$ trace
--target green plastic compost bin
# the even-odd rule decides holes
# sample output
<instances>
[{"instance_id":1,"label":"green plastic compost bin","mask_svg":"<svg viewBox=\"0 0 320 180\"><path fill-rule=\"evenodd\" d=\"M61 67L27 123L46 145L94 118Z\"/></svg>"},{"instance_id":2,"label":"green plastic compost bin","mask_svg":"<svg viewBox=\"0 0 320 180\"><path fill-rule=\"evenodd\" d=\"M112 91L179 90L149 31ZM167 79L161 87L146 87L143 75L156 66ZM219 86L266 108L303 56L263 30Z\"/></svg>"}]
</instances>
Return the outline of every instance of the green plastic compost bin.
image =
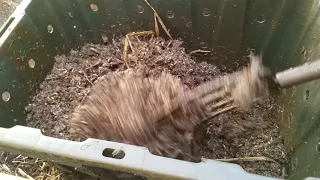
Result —
<instances>
[{"instance_id":1,"label":"green plastic compost bin","mask_svg":"<svg viewBox=\"0 0 320 180\"><path fill-rule=\"evenodd\" d=\"M69 53L71 49L78 48L89 42L100 43L102 34L106 34L110 37L135 31L150 30L154 29L154 19L153 12L143 0L24 0L3 26L0 31L0 92L2 96L0 103L0 126L0 147L8 151L17 152L74 167L78 170L93 174L100 168L109 169L102 171L110 173L111 179L199 179L203 180L220 179L274 179L247 173L238 165L214 161L208 161L200 163L193 163L155 156L149 153L145 148L118 143L93 139L89 139L83 142L75 142L43 136L38 129L23 127L26 116L25 109L30 99L53 66L55 56ZM211 50L210 58L202 58L207 61L215 59L215 63L225 64L226 69L235 69L233 61L240 65L246 62L236 61L237 57L246 55L248 50L263 52L264 64L274 71L278 71L320 58L320 19L320 0L149 0L162 18L172 36L182 38L187 43L187 49L198 49ZM281 91L282 96L279 100L283 106L282 111L278 114L285 138L285 145L290 153L289 179L296 180L312 177L320 177L320 100L319 81L314 81ZM105 158L101 154L106 148L110 150L121 149L125 155L122 159Z\"/></svg>"}]
</instances>

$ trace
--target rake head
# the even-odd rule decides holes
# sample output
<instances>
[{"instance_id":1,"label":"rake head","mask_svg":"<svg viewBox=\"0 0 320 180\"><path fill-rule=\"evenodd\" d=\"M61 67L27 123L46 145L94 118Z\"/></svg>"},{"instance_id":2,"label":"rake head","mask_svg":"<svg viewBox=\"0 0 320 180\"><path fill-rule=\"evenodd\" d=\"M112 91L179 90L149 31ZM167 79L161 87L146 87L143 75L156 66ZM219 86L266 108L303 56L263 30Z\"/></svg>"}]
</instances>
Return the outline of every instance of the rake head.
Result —
<instances>
[{"instance_id":1,"label":"rake head","mask_svg":"<svg viewBox=\"0 0 320 180\"><path fill-rule=\"evenodd\" d=\"M231 110L235 108L239 108L246 111L249 110L253 103L259 99L268 95L268 86L266 81L266 77L270 74L270 70L262 65L262 55L255 55L251 53L250 56L250 63L248 67L245 67L241 70L224 76L218 77L197 87L190 91L191 96L189 97L195 98L199 98L201 103L204 105L208 118L211 118L220 114Z\"/></svg>"}]
</instances>

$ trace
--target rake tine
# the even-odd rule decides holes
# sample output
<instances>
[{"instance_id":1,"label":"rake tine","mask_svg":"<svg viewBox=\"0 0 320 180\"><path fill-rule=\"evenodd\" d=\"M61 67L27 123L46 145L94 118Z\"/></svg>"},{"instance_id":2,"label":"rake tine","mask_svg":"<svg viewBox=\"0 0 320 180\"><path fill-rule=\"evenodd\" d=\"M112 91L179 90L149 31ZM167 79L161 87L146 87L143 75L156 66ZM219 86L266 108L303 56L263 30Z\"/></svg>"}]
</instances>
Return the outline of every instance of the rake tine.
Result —
<instances>
[{"instance_id":1,"label":"rake tine","mask_svg":"<svg viewBox=\"0 0 320 180\"><path fill-rule=\"evenodd\" d=\"M226 107L220 110L209 114L209 117L206 119L210 119L216 116L222 114L220 113L224 113L233 110L231 109L235 109L237 107L235 105L231 105L231 106Z\"/></svg>"},{"instance_id":2,"label":"rake tine","mask_svg":"<svg viewBox=\"0 0 320 180\"><path fill-rule=\"evenodd\" d=\"M221 90L216 92L215 93L209 94L204 97L200 100L202 100L202 103L206 104L204 105L211 104L216 101L220 99L226 98L224 97L230 93L224 90Z\"/></svg>"},{"instance_id":3,"label":"rake tine","mask_svg":"<svg viewBox=\"0 0 320 180\"><path fill-rule=\"evenodd\" d=\"M230 98L220 101L209 107L211 111L215 109L217 109L228 104L233 102L233 99L231 98Z\"/></svg>"},{"instance_id":4,"label":"rake tine","mask_svg":"<svg viewBox=\"0 0 320 180\"><path fill-rule=\"evenodd\" d=\"M227 88L232 86L232 85L238 81L238 78L241 72L236 72L234 73L220 77L218 77L214 79L204 83L191 90L193 93L197 95L196 98L206 95L210 93L218 91L219 89L223 89L227 90Z\"/></svg>"}]
</instances>

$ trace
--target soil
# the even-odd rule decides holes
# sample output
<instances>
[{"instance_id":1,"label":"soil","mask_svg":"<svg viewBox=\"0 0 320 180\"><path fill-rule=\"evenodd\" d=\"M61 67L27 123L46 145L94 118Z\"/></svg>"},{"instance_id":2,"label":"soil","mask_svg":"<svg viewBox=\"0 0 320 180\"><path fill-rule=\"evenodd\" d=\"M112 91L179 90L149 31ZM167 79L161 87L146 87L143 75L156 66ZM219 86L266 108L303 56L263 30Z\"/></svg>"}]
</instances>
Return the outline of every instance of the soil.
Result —
<instances>
[{"instance_id":1,"label":"soil","mask_svg":"<svg viewBox=\"0 0 320 180\"><path fill-rule=\"evenodd\" d=\"M1 0L0 7L0 13L1 11L0 18L0 26L2 26L10 16L15 10L17 6L21 3L22 0L3 0L2 2Z\"/></svg>"},{"instance_id":2,"label":"soil","mask_svg":"<svg viewBox=\"0 0 320 180\"><path fill-rule=\"evenodd\" d=\"M236 162L240 165L248 172L273 177L284 178L285 174L285 166L287 162L287 156L279 128L277 124L278 118L274 112L279 110L279 107L272 97L256 103L250 111L245 113L236 111L236 110L225 113L207 122L200 125L196 131L197 135L197 138L202 146L200 152L204 157L212 159L219 159L241 157L265 156L275 160L279 163L261 161L249 162Z\"/></svg>"},{"instance_id":3,"label":"soil","mask_svg":"<svg viewBox=\"0 0 320 180\"><path fill-rule=\"evenodd\" d=\"M66 56L65 55L56 57L56 62L52 71L41 85L40 89L37 95L33 97L33 102L27 108L28 112L27 122L28 126L38 128L46 135L66 139L72 139L68 133L67 123L76 107L80 105L86 97L92 86L98 79L106 74L127 69L127 66L134 68L141 66L147 67L151 74L158 74L165 71L179 78L187 88L192 88L217 76L223 74L216 65L201 62L195 57L188 55L183 47L183 42L179 40L172 40L166 41L162 39L150 41L137 41L133 45L135 53L130 52L128 56L127 65L123 60L123 40L119 38L101 45L87 44L79 50L73 50L70 55ZM200 145L196 152L205 158L216 159L261 156L265 156L273 159L278 162L255 161L251 162L233 162L242 166L246 171L267 176L284 178L284 168L287 161L287 157L280 132L277 122L279 120L275 115L274 111L279 111L279 106L274 99L276 99L276 94L274 96L257 103L254 106L249 112L241 112L236 110L223 114L203 123L196 128L194 132L194 140ZM34 176L37 172L28 172Z\"/></svg>"}]
</instances>

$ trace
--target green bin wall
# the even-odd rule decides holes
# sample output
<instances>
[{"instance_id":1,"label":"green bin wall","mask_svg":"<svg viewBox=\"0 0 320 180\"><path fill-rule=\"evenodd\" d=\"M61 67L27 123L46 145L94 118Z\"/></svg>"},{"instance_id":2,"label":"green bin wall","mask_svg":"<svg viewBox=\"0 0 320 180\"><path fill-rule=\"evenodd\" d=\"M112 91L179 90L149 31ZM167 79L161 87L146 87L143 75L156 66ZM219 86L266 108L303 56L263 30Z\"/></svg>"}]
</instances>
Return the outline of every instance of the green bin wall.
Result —
<instances>
[{"instance_id":1,"label":"green bin wall","mask_svg":"<svg viewBox=\"0 0 320 180\"><path fill-rule=\"evenodd\" d=\"M214 63L230 71L234 70L248 61L241 60L241 56L247 55L249 50L263 53L264 64L276 72L320 58L319 42L320 36L319 0L162 0L149 0L162 18L173 37L184 39L187 50L203 49L213 51L209 55L202 57L203 60ZM24 0L19 10L15 11L0 31L0 83L0 93L10 92L10 101L0 101L0 123L2 127L11 127L18 123L23 125L26 115L24 107L29 103L30 98L36 91L40 83L53 66L54 56L67 53L72 49L80 47L86 43L101 43L101 37L103 33L111 39L113 35L123 35L129 32L154 29L153 13L143 0ZM282 96L279 100L283 106L282 111L278 113L279 119L285 138L285 143L288 151L292 151L289 172L291 179L300 179L307 176L320 177L320 107L319 81L314 81L281 91ZM36 63L35 68L30 68L27 63L32 58ZM98 11L93 11L90 7L91 3L97 5ZM48 32L48 25L53 26L53 33Z\"/></svg>"}]
</instances>

